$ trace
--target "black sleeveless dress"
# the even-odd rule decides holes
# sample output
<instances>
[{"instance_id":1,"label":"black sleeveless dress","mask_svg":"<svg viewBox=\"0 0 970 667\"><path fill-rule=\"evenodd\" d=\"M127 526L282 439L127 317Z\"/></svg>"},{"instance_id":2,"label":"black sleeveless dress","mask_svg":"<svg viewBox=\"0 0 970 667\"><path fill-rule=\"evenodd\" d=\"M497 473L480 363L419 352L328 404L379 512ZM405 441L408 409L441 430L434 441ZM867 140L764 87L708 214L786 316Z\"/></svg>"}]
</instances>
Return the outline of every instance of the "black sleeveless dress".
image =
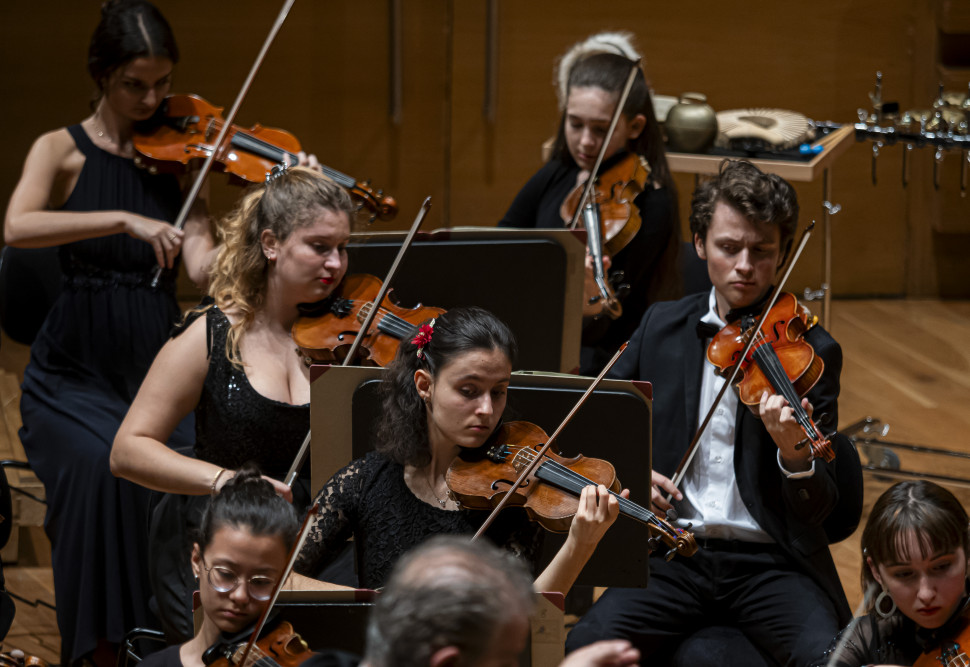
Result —
<instances>
[{"instance_id":1,"label":"black sleeveless dress","mask_svg":"<svg viewBox=\"0 0 970 667\"><path fill-rule=\"evenodd\" d=\"M62 664L68 665L94 650L100 638L119 644L131 627L156 625L147 607L148 595L147 489L114 477L109 470L109 455L114 436L155 356L180 313L174 295L174 271L155 288L149 286L156 263L151 245L123 233L64 244L59 251L64 278L63 288L34 342L22 389L21 408L23 427L19 433L31 465L45 486L48 504L45 528L51 543ZM182 196L174 176L151 176L128 160L97 148L79 125L67 128L86 161L63 211L125 210L162 220L175 219ZM191 445L191 421L181 424L171 444Z\"/></svg>"},{"instance_id":2,"label":"black sleeveless dress","mask_svg":"<svg viewBox=\"0 0 970 667\"><path fill-rule=\"evenodd\" d=\"M195 414L196 426L194 457L231 470L237 469L246 462L255 462L264 474L283 480L310 428L309 404L294 405L270 399L258 393L249 382L244 370L233 366L225 352L230 323L222 311L214 306L205 312L209 366ZM189 565L195 531L199 528L202 513L209 501L209 496L188 496L160 493L161 498L152 511L150 532L151 552L151 582L162 626L169 643L183 643L194 636L192 613L192 593L199 588ZM299 513L304 512L310 501L309 478L302 475L293 486L293 502Z\"/></svg>"}]
</instances>

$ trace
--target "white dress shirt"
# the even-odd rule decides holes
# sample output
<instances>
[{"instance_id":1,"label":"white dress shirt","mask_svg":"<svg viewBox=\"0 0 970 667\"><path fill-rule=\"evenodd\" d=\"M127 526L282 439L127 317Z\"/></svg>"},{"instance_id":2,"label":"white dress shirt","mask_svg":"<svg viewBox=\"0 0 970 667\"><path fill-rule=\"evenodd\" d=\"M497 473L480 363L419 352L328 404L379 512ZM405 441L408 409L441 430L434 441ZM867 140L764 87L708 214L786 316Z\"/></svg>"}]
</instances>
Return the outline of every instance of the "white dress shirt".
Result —
<instances>
[{"instance_id":1,"label":"white dress shirt","mask_svg":"<svg viewBox=\"0 0 970 667\"><path fill-rule=\"evenodd\" d=\"M692 524L692 530L697 537L740 540L750 542L770 543L774 541L761 527L745 506L737 486L734 465L735 431L738 397L736 391L728 390L724 394L698 443L696 452L681 485L685 500L674 503L679 516L678 525L685 527L688 522ZM715 372L715 366L705 358L702 374L697 427L702 422L726 380ZM708 312L700 321L720 327L726 326L717 313L715 293L711 290ZM808 477L814 473L814 461L811 470L801 473L789 473L782 465L779 451L778 464L783 473L790 478Z\"/></svg>"}]
</instances>

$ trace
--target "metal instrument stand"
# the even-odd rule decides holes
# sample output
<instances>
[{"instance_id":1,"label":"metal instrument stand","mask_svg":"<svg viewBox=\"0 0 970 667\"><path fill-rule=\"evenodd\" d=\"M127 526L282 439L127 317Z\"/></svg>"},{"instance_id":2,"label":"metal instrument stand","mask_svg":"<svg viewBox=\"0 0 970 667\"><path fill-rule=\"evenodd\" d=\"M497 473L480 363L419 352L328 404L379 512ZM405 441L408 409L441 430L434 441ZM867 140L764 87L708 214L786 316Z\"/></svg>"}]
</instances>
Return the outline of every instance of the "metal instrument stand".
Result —
<instances>
[{"instance_id":1,"label":"metal instrument stand","mask_svg":"<svg viewBox=\"0 0 970 667\"><path fill-rule=\"evenodd\" d=\"M888 434L890 426L875 418L868 416L840 430L850 440L867 462L863 466L863 471L873 474L877 478L924 479L944 484L970 488L970 479L932 472L905 470L901 468L901 461L897 452L906 452L966 460L970 460L970 453L885 440L884 437Z\"/></svg>"}]
</instances>

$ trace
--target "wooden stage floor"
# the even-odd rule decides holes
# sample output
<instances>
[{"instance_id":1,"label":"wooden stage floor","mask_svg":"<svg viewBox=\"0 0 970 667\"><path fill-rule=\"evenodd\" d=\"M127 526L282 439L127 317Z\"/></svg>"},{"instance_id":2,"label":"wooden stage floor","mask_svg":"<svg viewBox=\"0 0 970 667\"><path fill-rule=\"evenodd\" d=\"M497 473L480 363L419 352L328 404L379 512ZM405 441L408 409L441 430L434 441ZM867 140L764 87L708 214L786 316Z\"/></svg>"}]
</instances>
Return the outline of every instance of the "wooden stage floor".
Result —
<instances>
[{"instance_id":1,"label":"wooden stage floor","mask_svg":"<svg viewBox=\"0 0 970 667\"><path fill-rule=\"evenodd\" d=\"M953 450L970 455L970 408L970 302L929 300L839 300L834 302L830 329L843 348L845 358L840 405L840 429L868 416L876 417L892 427L886 439ZM59 641L53 612L42 606L35 608L19 603L14 625L4 645L5 650L20 648L54 663L58 660ZM49 567L10 566L5 569L9 589L23 597L53 602L53 586ZM851 605L859 603L860 528L852 537L831 547ZM904 452L899 455L904 469L970 478L970 460ZM893 482L869 472L865 475L866 495L866 515L874 499ZM970 490L953 486L949 487L970 507Z\"/></svg>"}]
</instances>

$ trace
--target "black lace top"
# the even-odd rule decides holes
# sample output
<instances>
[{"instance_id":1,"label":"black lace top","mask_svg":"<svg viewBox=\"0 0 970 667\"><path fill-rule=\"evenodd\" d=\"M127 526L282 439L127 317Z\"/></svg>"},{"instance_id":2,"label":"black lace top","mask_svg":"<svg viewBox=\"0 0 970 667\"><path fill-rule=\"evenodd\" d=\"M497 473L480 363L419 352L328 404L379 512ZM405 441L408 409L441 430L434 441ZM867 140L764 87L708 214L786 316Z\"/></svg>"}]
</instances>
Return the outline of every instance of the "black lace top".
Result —
<instances>
[{"instance_id":1,"label":"black lace top","mask_svg":"<svg viewBox=\"0 0 970 667\"><path fill-rule=\"evenodd\" d=\"M434 534L473 534L483 521L488 513L469 510L452 511L433 506L417 498L405 483L403 466L388 459L378 452L371 452L363 458L355 460L339 471L325 484L315 500L321 506L296 565L297 572L311 577L337 556L348 538L354 537L357 557L357 570L360 586L366 588L382 587L399 557ZM494 543L533 563L538 550L541 530L529 521L522 509L512 508L502 512L486 533Z\"/></svg>"},{"instance_id":2,"label":"black lace top","mask_svg":"<svg viewBox=\"0 0 970 667\"><path fill-rule=\"evenodd\" d=\"M248 461L255 461L266 475L280 478L286 474L309 429L309 405L293 405L267 398L253 389L244 371L233 366L226 356L225 347L230 323L222 311L214 306L206 312L207 338L210 361L201 396L196 411L196 435L195 454L197 458L231 469L236 469Z\"/></svg>"},{"instance_id":3,"label":"black lace top","mask_svg":"<svg viewBox=\"0 0 970 667\"><path fill-rule=\"evenodd\" d=\"M874 613L853 620L835 639L820 659L812 663L812 667L861 667L874 664L912 666L923 652L937 651L948 644L947 638L957 637L966 625L966 601L962 607L965 613L956 613L948 622L938 629L930 630L919 627L916 623L898 611L888 618L884 618Z\"/></svg>"}]
</instances>

